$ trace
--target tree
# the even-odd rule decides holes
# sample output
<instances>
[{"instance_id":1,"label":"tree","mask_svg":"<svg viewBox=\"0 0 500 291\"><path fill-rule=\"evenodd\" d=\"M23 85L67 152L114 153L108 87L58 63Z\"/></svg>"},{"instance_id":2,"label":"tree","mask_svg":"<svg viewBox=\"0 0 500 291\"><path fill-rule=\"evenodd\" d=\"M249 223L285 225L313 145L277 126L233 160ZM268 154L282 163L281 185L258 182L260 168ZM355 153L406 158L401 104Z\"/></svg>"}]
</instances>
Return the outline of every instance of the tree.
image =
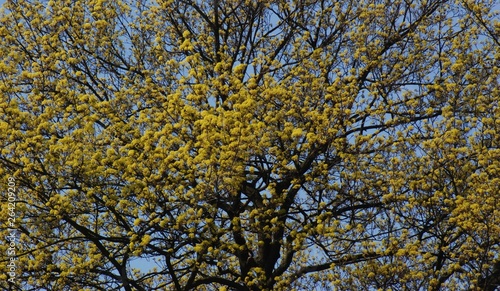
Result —
<instances>
[{"instance_id":1,"label":"tree","mask_svg":"<svg viewBox=\"0 0 500 291\"><path fill-rule=\"evenodd\" d=\"M2 273L1 288L14 290L486 290L500 286L498 275L500 236L500 189L499 24L494 1L481 0L353 1L299 0L293 1L193 0L147 1L7 0L0 24L0 125L2 198L6 203L8 179L16 179L16 276ZM9 211L2 211L2 234L9 235ZM4 268L12 259L7 254L8 243L0 246Z\"/></svg>"}]
</instances>

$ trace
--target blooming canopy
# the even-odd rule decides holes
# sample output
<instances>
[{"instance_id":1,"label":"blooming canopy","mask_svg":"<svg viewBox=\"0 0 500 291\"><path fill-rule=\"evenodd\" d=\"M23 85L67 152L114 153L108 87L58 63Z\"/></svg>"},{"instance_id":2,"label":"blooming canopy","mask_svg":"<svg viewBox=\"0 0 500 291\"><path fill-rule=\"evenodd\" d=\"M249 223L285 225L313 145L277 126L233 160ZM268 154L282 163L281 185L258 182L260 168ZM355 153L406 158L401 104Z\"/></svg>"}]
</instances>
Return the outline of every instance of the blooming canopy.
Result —
<instances>
[{"instance_id":1,"label":"blooming canopy","mask_svg":"<svg viewBox=\"0 0 500 291\"><path fill-rule=\"evenodd\" d=\"M360 0L227 1L169 0L148 1L8 0L0 17L0 186L3 210L7 209L8 183L16 178L16 275L1 273L0 287L32 290L487 290L499 287L500 205L500 124L499 91L500 27L493 0ZM2 211L0 234L10 234L8 211ZM0 265L8 265L7 244L0 244Z\"/></svg>"}]
</instances>

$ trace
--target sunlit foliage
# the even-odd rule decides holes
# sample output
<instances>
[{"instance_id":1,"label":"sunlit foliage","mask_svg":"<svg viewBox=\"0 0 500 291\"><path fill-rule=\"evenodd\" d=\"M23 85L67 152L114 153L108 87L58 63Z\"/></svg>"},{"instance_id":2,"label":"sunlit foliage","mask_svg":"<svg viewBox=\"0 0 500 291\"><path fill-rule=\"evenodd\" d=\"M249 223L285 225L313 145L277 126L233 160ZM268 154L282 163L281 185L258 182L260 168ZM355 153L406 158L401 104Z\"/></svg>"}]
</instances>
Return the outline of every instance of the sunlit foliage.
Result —
<instances>
[{"instance_id":1,"label":"sunlit foliage","mask_svg":"<svg viewBox=\"0 0 500 291\"><path fill-rule=\"evenodd\" d=\"M6 209L8 176L17 179L17 273L14 285L2 270L0 288L15 290L460 290L493 290L500 285L500 109L499 104L500 24L495 0L338 0L249 1L237 0L160 0L156 1L76 0L8 0L0 19L0 170L2 207ZM7 211L0 212L2 238L7 232ZM6 244L0 244L1 268L7 265Z\"/></svg>"}]
</instances>

